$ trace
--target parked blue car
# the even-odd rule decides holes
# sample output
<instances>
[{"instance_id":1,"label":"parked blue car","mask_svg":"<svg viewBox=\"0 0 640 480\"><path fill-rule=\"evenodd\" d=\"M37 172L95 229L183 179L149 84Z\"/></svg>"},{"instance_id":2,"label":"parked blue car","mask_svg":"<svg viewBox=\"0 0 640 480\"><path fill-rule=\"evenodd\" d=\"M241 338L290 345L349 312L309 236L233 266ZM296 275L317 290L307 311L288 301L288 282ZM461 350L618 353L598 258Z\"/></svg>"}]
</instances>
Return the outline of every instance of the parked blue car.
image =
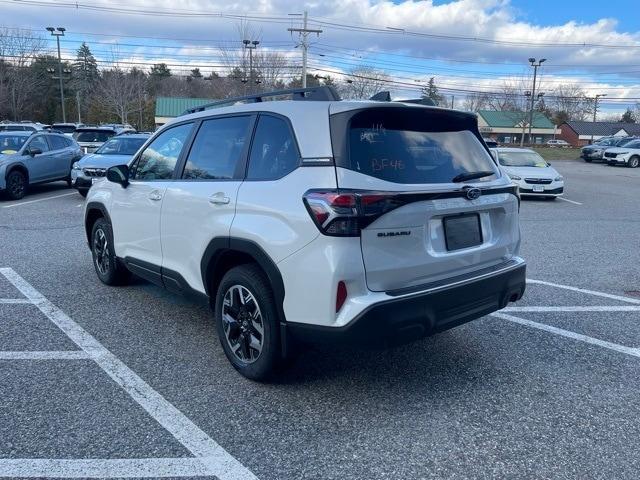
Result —
<instances>
[{"instance_id":1,"label":"parked blue car","mask_svg":"<svg viewBox=\"0 0 640 480\"><path fill-rule=\"evenodd\" d=\"M71 178L72 184L82 196L86 196L91 185L105 176L108 168L117 165L127 164L144 143L150 138L151 134L141 133L123 133L113 137L108 140L94 153L87 154L78 162L73 165L71 173Z\"/></svg>"},{"instance_id":2,"label":"parked blue car","mask_svg":"<svg viewBox=\"0 0 640 480\"><path fill-rule=\"evenodd\" d=\"M35 184L61 180L66 180L71 187L70 173L72 164L82 157L82 152L78 144L73 139L60 134L41 131L9 131L0 133L0 193L12 200L21 199L27 192L29 186Z\"/></svg>"}]
</instances>

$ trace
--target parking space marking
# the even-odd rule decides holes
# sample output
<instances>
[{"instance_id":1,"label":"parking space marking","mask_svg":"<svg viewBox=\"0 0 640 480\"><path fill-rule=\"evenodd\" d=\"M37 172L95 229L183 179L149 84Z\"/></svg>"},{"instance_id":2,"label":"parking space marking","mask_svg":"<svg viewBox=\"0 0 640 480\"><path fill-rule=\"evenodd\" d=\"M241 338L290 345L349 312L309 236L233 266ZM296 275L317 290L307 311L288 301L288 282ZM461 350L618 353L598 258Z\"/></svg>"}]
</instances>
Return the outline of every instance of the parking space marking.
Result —
<instances>
[{"instance_id":1,"label":"parking space marking","mask_svg":"<svg viewBox=\"0 0 640 480\"><path fill-rule=\"evenodd\" d=\"M527 283L534 284L544 285L591 295L625 302L640 305L640 300L635 299L628 297L611 294L608 293L591 290L565 285L544 281L531 279L527 279Z\"/></svg>"},{"instance_id":2,"label":"parking space marking","mask_svg":"<svg viewBox=\"0 0 640 480\"><path fill-rule=\"evenodd\" d=\"M44 459L0 459L0 478L125 478L156 478L208 476L212 475L198 458L144 458L142 459Z\"/></svg>"},{"instance_id":3,"label":"parking space marking","mask_svg":"<svg viewBox=\"0 0 640 480\"><path fill-rule=\"evenodd\" d=\"M70 350L72 351L0 351L0 360L82 360L93 359L87 352L80 350L76 351Z\"/></svg>"},{"instance_id":4,"label":"parking space marking","mask_svg":"<svg viewBox=\"0 0 640 480\"><path fill-rule=\"evenodd\" d=\"M577 205L583 205L582 203L575 201L559 196L560 197L556 197L560 200L571 203Z\"/></svg>"},{"instance_id":5,"label":"parking space marking","mask_svg":"<svg viewBox=\"0 0 640 480\"><path fill-rule=\"evenodd\" d=\"M25 299L4 298L0 299L0 304L29 304L33 303L29 300Z\"/></svg>"},{"instance_id":6,"label":"parking space marking","mask_svg":"<svg viewBox=\"0 0 640 480\"><path fill-rule=\"evenodd\" d=\"M214 475L221 480L257 480L257 477L204 432L92 336L21 277L12 268L0 268L0 273L75 343L137 403L181 444L194 455L207 475ZM22 472L27 474L34 460L26 459L15 459L5 464L6 460L0 461L0 476L5 476L3 465L26 469ZM90 465L95 461L97 465L104 465L107 460L83 460L73 465L88 466L89 471L80 471L76 477L92 478ZM136 463L124 463L132 469L117 477L140 477L139 472L131 466ZM50 460L63 466L67 465L61 460ZM29 477L34 475L19 474L14 476ZM182 459L169 459L179 464ZM146 477L160 476L153 472ZM150 459L162 462L168 459ZM51 476L49 471L45 476Z\"/></svg>"},{"instance_id":7,"label":"parking space marking","mask_svg":"<svg viewBox=\"0 0 640 480\"><path fill-rule=\"evenodd\" d=\"M1 208L10 208L23 205L30 204L42 201L58 198L73 195L77 193L75 192L69 192L71 193L59 194L61 195L50 196L33 200L17 203L12 204L8 205L5 205Z\"/></svg>"},{"instance_id":8,"label":"parking space marking","mask_svg":"<svg viewBox=\"0 0 640 480\"><path fill-rule=\"evenodd\" d=\"M506 314L498 312L490 314L491 316L529 327L545 331L557 335L586 343L640 358L640 349L621 345L574 332L545 324Z\"/></svg>"},{"instance_id":9,"label":"parking space marking","mask_svg":"<svg viewBox=\"0 0 640 480\"><path fill-rule=\"evenodd\" d=\"M618 306L612 306L534 306L512 307L507 307L501 310L501 312L539 312L537 313L544 312L640 312L640 306L630 306L632 305Z\"/></svg>"}]
</instances>

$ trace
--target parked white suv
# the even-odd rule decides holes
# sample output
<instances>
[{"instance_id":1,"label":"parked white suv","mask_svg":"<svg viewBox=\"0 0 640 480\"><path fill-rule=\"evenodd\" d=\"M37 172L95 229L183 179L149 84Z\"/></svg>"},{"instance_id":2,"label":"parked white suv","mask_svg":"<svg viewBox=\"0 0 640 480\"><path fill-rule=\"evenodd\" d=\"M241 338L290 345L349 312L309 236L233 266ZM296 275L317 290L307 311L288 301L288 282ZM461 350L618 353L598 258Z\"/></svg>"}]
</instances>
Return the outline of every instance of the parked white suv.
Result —
<instances>
[{"instance_id":1,"label":"parked white suv","mask_svg":"<svg viewBox=\"0 0 640 480\"><path fill-rule=\"evenodd\" d=\"M403 342L451 328L499 309L522 297L525 287L525 262L520 258L519 201L516 188L494 163L479 133L475 114L405 103L341 101L330 87L289 91L296 100L260 101L269 95L248 98L251 103L229 106L213 104L177 118L154 134L128 165L110 167L105 178L90 189L85 209L86 232L98 277L107 285L125 284L131 272L175 292L191 293L208 299L212 307L221 344L232 365L248 378L265 379L296 342L345 339L378 343Z\"/></svg>"}]
</instances>

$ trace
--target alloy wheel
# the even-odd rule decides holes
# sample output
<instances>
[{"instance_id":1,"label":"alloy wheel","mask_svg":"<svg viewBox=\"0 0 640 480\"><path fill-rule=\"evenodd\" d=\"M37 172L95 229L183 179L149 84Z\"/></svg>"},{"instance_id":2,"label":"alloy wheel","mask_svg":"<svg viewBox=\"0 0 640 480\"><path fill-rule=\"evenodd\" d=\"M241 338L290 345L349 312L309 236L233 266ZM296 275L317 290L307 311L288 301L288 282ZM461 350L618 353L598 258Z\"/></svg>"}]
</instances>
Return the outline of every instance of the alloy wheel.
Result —
<instances>
[{"instance_id":1,"label":"alloy wheel","mask_svg":"<svg viewBox=\"0 0 640 480\"><path fill-rule=\"evenodd\" d=\"M8 183L8 188L14 198L19 198L23 196L25 191L24 178L20 175L11 175Z\"/></svg>"},{"instance_id":2,"label":"alloy wheel","mask_svg":"<svg viewBox=\"0 0 640 480\"><path fill-rule=\"evenodd\" d=\"M107 275L110 267L110 262L108 246L108 240L106 235L102 228L98 228L95 233L93 245L96 268L97 268L100 274Z\"/></svg>"},{"instance_id":3,"label":"alloy wheel","mask_svg":"<svg viewBox=\"0 0 640 480\"><path fill-rule=\"evenodd\" d=\"M262 314L255 296L245 287L241 285L232 285L225 293L222 304L222 324L227 344L236 358L245 363L253 363L258 359L262 351L264 343L264 324Z\"/></svg>"}]
</instances>

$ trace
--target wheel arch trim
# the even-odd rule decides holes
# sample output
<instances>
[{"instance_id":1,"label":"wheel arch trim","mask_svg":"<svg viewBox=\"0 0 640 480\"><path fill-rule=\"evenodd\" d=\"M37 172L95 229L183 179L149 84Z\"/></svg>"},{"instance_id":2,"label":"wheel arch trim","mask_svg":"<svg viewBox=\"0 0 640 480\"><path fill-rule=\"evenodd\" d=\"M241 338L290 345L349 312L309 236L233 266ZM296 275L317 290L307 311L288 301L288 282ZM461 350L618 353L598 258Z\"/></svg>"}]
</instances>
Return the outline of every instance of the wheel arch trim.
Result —
<instances>
[{"instance_id":1,"label":"wheel arch trim","mask_svg":"<svg viewBox=\"0 0 640 480\"><path fill-rule=\"evenodd\" d=\"M111 225L111 219L109 214L106 208L102 203L98 202L89 202L86 207L85 212L85 216L84 221L85 231L89 248L91 248L91 229L89 228L88 221L90 217L96 212L99 211L103 217L105 217Z\"/></svg>"}]
</instances>

